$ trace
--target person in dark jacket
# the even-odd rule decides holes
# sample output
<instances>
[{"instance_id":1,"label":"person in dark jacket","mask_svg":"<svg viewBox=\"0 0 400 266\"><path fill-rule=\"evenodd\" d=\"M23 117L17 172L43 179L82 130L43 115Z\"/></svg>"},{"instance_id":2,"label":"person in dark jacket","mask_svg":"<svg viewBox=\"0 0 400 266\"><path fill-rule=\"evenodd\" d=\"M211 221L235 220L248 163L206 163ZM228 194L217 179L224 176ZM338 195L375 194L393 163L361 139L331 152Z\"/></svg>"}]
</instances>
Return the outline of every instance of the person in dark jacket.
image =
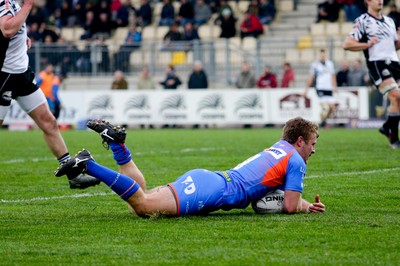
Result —
<instances>
[{"instance_id":1,"label":"person in dark jacket","mask_svg":"<svg viewBox=\"0 0 400 266\"><path fill-rule=\"evenodd\" d=\"M202 63L199 61L195 61L194 64L193 70L189 77L188 84L188 88L191 89L203 89L208 88L208 81L207 76L203 69Z\"/></svg>"},{"instance_id":2,"label":"person in dark jacket","mask_svg":"<svg viewBox=\"0 0 400 266\"><path fill-rule=\"evenodd\" d=\"M168 65L166 72L167 70L166 79L162 82L160 82L164 89L177 89L178 86L182 84L182 83L179 77L176 75L174 67L172 65Z\"/></svg>"}]
</instances>

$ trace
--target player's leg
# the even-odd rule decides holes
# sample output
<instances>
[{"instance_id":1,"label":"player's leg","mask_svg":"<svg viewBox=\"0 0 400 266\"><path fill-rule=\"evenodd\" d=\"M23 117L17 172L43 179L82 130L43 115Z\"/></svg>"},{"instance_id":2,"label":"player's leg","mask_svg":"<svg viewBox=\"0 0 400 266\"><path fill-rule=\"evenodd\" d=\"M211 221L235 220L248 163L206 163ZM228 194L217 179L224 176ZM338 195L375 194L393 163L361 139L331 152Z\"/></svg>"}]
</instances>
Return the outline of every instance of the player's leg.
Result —
<instances>
[{"instance_id":1,"label":"player's leg","mask_svg":"<svg viewBox=\"0 0 400 266\"><path fill-rule=\"evenodd\" d=\"M55 118L50 111L43 93L40 89L36 89L33 93L25 96L21 96L16 99L21 108L31 117L42 131L46 142L49 148L60 164L65 162L71 158L63 138L60 132ZM84 189L88 187L97 185L101 182L94 177L82 175L67 175L70 187L74 189L75 188Z\"/></svg>"},{"instance_id":2,"label":"player's leg","mask_svg":"<svg viewBox=\"0 0 400 266\"><path fill-rule=\"evenodd\" d=\"M102 138L104 147L111 149L113 153L113 157L117 164L119 169L119 172L132 178L139 183L140 187L146 192L146 183L145 179L143 175L137 166L132 159L132 155L129 149L125 144L126 132L125 128L122 128L118 126L115 126L104 120L100 119L94 119L87 123L88 128L89 128L98 133L99 133Z\"/></svg>"},{"instance_id":3,"label":"player's leg","mask_svg":"<svg viewBox=\"0 0 400 266\"><path fill-rule=\"evenodd\" d=\"M93 158L87 150L84 150L80 152L66 163L62 165L56 170L55 175L60 176L67 174L75 174L86 173L99 179L112 189L113 191L129 204L136 214L143 217L159 213L170 216L177 216L177 205L172 191L166 187L161 187L146 193L144 191L135 180L125 175L112 170L95 162Z\"/></svg>"},{"instance_id":4,"label":"player's leg","mask_svg":"<svg viewBox=\"0 0 400 266\"><path fill-rule=\"evenodd\" d=\"M393 78L386 79L380 84L379 89L382 94L387 94L389 101L389 106L387 112L387 119L380 130L380 132L388 137L391 144L390 148L400 148L400 146L398 134L398 130L400 118L400 91L396 83Z\"/></svg>"}]
</instances>

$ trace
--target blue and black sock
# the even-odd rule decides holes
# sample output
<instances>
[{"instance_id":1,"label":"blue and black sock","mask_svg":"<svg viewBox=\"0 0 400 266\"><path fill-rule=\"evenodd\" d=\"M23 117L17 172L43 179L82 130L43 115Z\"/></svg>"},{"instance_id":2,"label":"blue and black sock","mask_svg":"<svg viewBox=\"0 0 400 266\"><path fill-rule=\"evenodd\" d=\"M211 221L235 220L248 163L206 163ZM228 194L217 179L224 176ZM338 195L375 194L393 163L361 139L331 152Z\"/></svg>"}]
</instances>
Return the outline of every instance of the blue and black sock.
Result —
<instances>
[{"instance_id":1,"label":"blue and black sock","mask_svg":"<svg viewBox=\"0 0 400 266\"><path fill-rule=\"evenodd\" d=\"M87 172L88 174L97 178L104 182L108 186L117 194L123 199L126 200L134 194L135 194L140 187L136 181L127 176L110 169L99 164L94 161L90 160L87 164Z\"/></svg>"}]
</instances>

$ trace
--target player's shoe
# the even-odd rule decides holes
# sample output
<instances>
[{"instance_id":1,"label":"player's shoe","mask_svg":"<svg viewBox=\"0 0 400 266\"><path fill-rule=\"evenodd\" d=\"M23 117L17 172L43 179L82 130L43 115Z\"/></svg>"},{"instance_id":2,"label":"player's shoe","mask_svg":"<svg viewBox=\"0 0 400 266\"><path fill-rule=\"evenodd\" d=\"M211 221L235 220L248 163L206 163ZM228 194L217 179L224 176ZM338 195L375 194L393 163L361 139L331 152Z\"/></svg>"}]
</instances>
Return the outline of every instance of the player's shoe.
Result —
<instances>
[{"instance_id":1,"label":"player's shoe","mask_svg":"<svg viewBox=\"0 0 400 266\"><path fill-rule=\"evenodd\" d=\"M86 175L82 175L87 171L87 162L90 160L94 160L89 151L84 149L67 161L59 166L59 167L55 172L55 176L59 177L64 175L68 175L67 176L70 182L73 186L82 188L90 184L95 186L95 183L99 184L101 180ZM92 180L89 183L88 180ZM93 178L95 179L88 179Z\"/></svg>"},{"instance_id":2,"label":"player's shoe","mask_svg":"<svg viewBox=\"0 0 400 266\"><path fill-rule=\"evenodd\" d=\"M103 119L93 119L95 120L91 120L87 123L87 127L98 133L99 133L103 140L103 146L108 149L109 147L109 142L125 143L126 133L126 132L125 128L121 128L120 126L115 126L111 124L107 121Z\"/></svg>"},{"instance_id":3,"label":"player's shoe","mask_svg":"<svg viewBox=\"0 0 400 266\"><path fill-rule=\"evenodd\" d=\"M100 184L100 180L94 177L87 175L83 174L79 174L79 175L74 177L70 179L68 176L70 175L67 172L68 181L71 189L83 189Z\"/></svg>"},{"instance_id":4,"label":"player's shoe","mask_svg":"<svg viewBox=\"0 0 400 266\"><path fill-rule=\"evenodd\" d=\"M388 138L389 142L391 141L391 135L390 131L384 128L384 127L380 127L382 128L379 128L379 132Z\"/></svg>"},{"instance_id":5,"label":"player's shoe","mask_svg":"<svg viewBox=\"0 0 400 266\"><path fill-rule=\"evenodd\" d=\"M390 144L389 147L392 149L399 149L400 147L400 142L398 141L395 142Z\"/></svg>"}]
</instances>

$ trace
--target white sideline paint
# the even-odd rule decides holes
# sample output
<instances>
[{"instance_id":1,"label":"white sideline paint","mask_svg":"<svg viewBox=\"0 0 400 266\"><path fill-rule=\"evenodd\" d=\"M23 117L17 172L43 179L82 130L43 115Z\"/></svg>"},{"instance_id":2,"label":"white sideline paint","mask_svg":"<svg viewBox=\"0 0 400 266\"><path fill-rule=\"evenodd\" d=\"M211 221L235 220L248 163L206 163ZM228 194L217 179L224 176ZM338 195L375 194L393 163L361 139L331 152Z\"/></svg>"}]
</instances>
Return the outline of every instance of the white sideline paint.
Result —
<instances>
[{"instance_id":1,"label":"white sideline paint","mask_svg":"<svg viewBox=\"0 0 400 266\"><path fill-rule=\"evenodd\" d=\"M91 197L100 196L104 196L115 195L115 193L110 191L109 193L90 193L78 194L66 196L43 197L38 197L30 199L22 199L10 200L0 199L1 204L2 203L22 203L38 201L45 201L62 199L79 198ZM323 178L336 177L350 175L359 175L363 174L364 175L380 173L385 172L398 171L400 170L399 166L395 168L387 168L374 170L362 171L353 172L339 173L334 175L322 175L306 176L306 178Z\"/></svg>"},{"instance_id":2,"label":"white sideline paint","mask_svg":"<svg viewBox=\"0 0 400 266\"><path fill-rule=\"evenodd\" d=\"M1 199L0 202L3 203L22 203L40 201L45 201L62 199L79 198L91 197L98 196L104 196L115 195L115 193L111 192L107 193L91 193L77 194L66 196L43 197L39 197L28 199L7 200Z\"/></svg>"},{"instance_id":3,"label":"white sideline paint","mask_svg":"<svg viewBox=\"0 0 400 266\"><path fill-rule=\"evenodd\" d=\"M18 163L33 162L54 161L55 161L55 157L44 157L42 158L21 159L13 159L5 161L0 161L0 165L3 164L13 164ZM187 148L179 150L178 152L182 153L197 152L205 152L217 150L217 148L211 147L205 147L201 148ZM174 152L174 153L177 151L173 151L164 150L160 151L157 151L157 154L168 154ZM146 153L140 152L135 152L135 156L142 155L151 154L151 155L156 153L153 152L144 152ZM95 159L98 158L112 157L112 155L110 154L106 155L102 154L104 155L94 155Z\"/></svg>"}]
</instances>

